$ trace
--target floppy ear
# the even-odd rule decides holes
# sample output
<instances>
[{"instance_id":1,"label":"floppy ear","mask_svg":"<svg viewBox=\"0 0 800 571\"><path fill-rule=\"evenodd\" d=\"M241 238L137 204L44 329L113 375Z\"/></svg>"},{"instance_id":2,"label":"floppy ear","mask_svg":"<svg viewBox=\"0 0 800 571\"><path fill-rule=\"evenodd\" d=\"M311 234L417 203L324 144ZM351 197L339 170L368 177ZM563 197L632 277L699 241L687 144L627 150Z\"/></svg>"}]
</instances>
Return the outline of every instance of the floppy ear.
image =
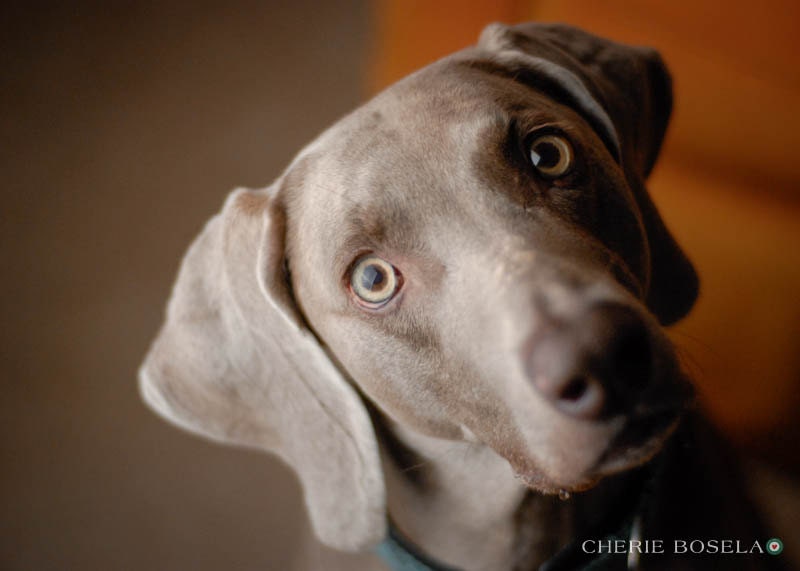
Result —
<instances>
[{"instance_id":1,"label":"floppy ear","mask_svg":"<svg viewBox=\"0 0 800 571\"><path fill-rule=\"evenodd\" d=\"M653 49L624 45L601 38L567 25L528 23L514 26L492 24L482 32L479 46L498 53L519 53L529 57L537 72L547 74L550 80L559 84L567 103L573 106L596 130L616 159L620 161L640 209L649 245L650 273L646 302L649 308L664 326L673 323L689 312L697 297L699 284L696 272L664 224L646 190L644 182L654 166L665 134L672 108L671 78L659 54Z\"/></svg>"},{"instance_id":2,"label":"floppy ear","mask_svg":"<svg viewBox=\"0 0 800 571\"><path fill-rule=\"evenodd\" d=\"M261 191L238 190L232 193L220 214L211 220L186 254L168 306L166 320L140 371L140 388L146 402L167 419L184 428L219 441L264 449L279 454L299 475L313 528L322 543L341 550L361 550L380 542L385 534L385 492L376 438L366 410L356 391L348 384L302 321L288 286L284 268L284 233L283 210L273 188Z\"/></svg>"}]
</instances>

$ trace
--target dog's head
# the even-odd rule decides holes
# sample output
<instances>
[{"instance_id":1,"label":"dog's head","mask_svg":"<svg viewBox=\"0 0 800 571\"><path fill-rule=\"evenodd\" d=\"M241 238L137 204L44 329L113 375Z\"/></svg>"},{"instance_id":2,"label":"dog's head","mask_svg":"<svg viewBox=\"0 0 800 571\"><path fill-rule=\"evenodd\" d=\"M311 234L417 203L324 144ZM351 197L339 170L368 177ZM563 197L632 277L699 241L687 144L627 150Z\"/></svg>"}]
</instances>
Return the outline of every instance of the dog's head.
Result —
<instances>
[{"instance_id":1,"label":"dog's head","mask_svg":"<svg viewBox=\"0 0 800 571\"><path fill-rule=\"evenodd\" d=\"M655 51L615 44L563 25L488 26L478 45L438 62L400 82L326 132L299 155L281 178L267 190L233 192L220 215L211 220L184 260L163 327L141 370L141 385L146 400L171 421L219 440L269 449L281 455L300 475L315 532L326 544L347 550L379 542L385 531L385 495L376 439L362 396L397 423L430 436L483 442L505 458L525 483L544 492L585 489L604 476L646 462L667 436L690 394L661 326L678 320L691 308L697 293L697 276L658 216L643 184L657 156L671 108L670 78Z\"/></svg>"}]
</instances>

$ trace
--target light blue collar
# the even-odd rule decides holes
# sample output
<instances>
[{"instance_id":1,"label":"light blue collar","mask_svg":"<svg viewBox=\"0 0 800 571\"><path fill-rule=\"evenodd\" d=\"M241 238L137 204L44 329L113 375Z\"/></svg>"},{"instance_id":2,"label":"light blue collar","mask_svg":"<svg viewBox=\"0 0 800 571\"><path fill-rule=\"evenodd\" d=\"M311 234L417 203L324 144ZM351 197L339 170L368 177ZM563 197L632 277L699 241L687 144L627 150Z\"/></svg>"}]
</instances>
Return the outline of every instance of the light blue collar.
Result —
<instances>
[{"instance_id":1,"label":"light blue collar","mask_svg":"<svg viewBox=\"0 0 800 571\"><path fill-rule=\"evenodd\" d=\"M393 571L458 571L457 569L437 563L426 556L398 531L389 519L387 536L375 549L377 554L388 566Z\"/></svg>"}]
</instances>

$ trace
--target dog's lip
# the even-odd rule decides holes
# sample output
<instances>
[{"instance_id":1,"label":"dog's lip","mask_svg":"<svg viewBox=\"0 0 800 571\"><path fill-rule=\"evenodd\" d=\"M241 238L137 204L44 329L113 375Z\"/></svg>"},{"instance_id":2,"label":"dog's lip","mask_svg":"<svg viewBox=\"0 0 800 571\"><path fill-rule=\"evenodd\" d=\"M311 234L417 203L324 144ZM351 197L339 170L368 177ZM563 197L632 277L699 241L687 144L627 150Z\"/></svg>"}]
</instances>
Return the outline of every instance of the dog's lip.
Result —
<instances>
[{"instance_id":1,"label":"dog's lip","mask_svg":"<svg viewBox=\"0 0 800 571\"><path fill-rule=\"evenodd\" d=\"M661 450L665 442L675 430L685 409L681 408L669 408L646 414L630 417L599 458L591 471L592 474L602 477L634 468L647 462Z\"/></svg>"},{"instance_id":2,"label":"dog's lip","mask_svg":"<svg viewBox=\"0 0 800 571\"><path fill-rule=\"evenodd\" d=\"M683 414L693 406L696 396L693 386L686 378L681 376L677 382L666 384L658 383L648 392L641 399L628 414L623 425L600 456L589 474L603 477L631 469L646 463L662 449L665 443L677 427Z\"/></svg>"},{"instance_id":3,"label":"dog's lip","mask_svg":"<svg viewBox=\"0 0 800 571\"><path fill-rule=\"evenodd\" d=\"M594 463L579 476L574 478L568 483L555 480L536 470L515 470L515 476L527 486L542 493L555 494L562 492L578 493L593 488L598 482L606 477L635 468L649 461L662 449L665 442L678 426L684 408L670 408L629 417Z\"/></svg>"},{"instance_id":4,"label":"dog's lip","mask_svg":"<svg viewBox=\"0 0 800 571\"><path fill-rule=\"evenodd\" d=\"M591 489L604 477L600 475L586 475L571 482L567 485L559 483L538 471L515 471L515 477L527 487L543 494L553 495L568 492L572 493L585 491Z\"/></svg>"}]
</instances>

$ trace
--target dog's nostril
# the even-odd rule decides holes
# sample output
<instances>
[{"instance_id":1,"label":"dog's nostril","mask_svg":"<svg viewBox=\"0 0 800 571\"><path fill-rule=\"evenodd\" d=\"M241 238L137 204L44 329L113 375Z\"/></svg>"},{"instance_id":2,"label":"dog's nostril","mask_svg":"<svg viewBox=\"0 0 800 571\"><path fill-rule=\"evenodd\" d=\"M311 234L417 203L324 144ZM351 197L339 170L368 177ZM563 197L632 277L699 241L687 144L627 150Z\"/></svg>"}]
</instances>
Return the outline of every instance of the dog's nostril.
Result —
<instances>
[{"instance_id":1,"label":"dog's nostril","mask_svg":"<svg viewBox=\"0 0 800 571\"><path fill-rule=\"evenodd\" d=\"M601 414L605 404L605 392L597 381L587 376L574 376L564 385L559 393L554 396L554 403L557 408L568 415L578 418L589 419L597 418Z\"/></svg>"},{"instance_id":2,"label":"dog's nostril","mask_svg":"<svg viewBox=\"0 0 800 571\"><path fill-rule=\"evenodd\" d=\"M575 377L566 384L560 395L560 399L565 401L574 402L580 400L585 395L589 388L586 379L582 377Z\"/></svg>"}]
</instances>

